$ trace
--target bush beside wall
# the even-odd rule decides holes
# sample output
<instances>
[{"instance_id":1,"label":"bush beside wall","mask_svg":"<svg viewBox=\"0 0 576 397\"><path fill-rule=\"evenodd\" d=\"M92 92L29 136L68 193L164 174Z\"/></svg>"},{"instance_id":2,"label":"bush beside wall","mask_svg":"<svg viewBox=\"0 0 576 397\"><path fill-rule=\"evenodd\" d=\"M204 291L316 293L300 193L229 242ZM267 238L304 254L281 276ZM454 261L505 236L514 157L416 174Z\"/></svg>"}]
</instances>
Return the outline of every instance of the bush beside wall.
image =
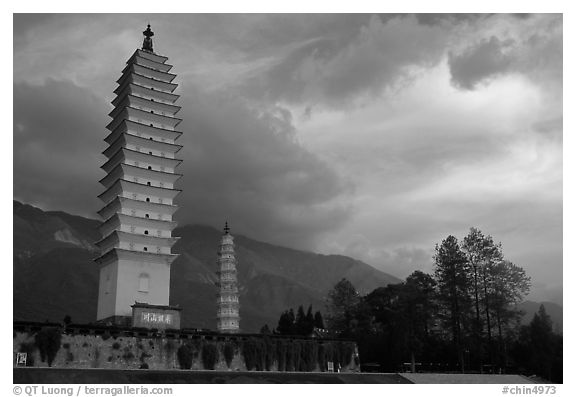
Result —
<instances>
[{"instance_id":1,"label":"bush beside wall","mask_svg":"<svg viewBox=\"0 0 576 397\"><path fill-rule=\"evenodd\" d=\"M84 368L135 369L142 368L196 370L200 369L270 371L326 371L328 361L334 362L334 369L340 363L344 371L358 371L358 364L352 360L355 344L351 342L328 340L294 339L278 337L271 335L231 335L212 340L213 336L191 335L177 335L169 338L161 336L127 336L116 333L104 332L101 336L88 333L62 334L59 327L45 327L36 332L15 331L13 342L14 357L17 352L27 352L27 365L37 367Z\"/></svg>"}]
</instances>

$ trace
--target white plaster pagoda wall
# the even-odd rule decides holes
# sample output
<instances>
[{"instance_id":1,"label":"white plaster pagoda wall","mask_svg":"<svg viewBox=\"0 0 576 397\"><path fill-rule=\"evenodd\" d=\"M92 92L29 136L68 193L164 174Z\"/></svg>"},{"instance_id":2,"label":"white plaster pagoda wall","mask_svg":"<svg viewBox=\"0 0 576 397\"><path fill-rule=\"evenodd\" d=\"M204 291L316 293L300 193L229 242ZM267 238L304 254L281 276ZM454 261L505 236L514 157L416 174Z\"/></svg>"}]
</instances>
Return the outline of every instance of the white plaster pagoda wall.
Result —
<instances>
[{"instance_id":1,"label":"white plaster pagoda wall","mask_svg":"<svg viewBox=\"0 0 576 397\"><path fill-rule=\"evenodd\" d=\"M105 205L99 212L104 221L100 229L103 238L97 242L102 254L95 260L100 266L100 275L97 320L108 320L113 322L132 315L132 307L136 302L169 306L170 265L177 256L170 251L177 239L172 236L172 231L176 226L172 216L177 209L173 200L180 192L173 187L181 175L176 173L176 167L182 162L176 156L181 146L175 143L181 134L176 129L181 120L175 116L181 107L174 105L179 96L173 93L177 86L172 82L176 76L168 72L173 67L166 63L169 58L153 53L151 38L153 34L148 27L142 51L137 49L127 62L114 92L117 96L112 102L114 108L109 115L113 118L106 128L111 132L104 140L110 145L103 153L108 159L101 168L108 174L99 181L106 189L99 197Z\"/></svg>"}]
</instances>

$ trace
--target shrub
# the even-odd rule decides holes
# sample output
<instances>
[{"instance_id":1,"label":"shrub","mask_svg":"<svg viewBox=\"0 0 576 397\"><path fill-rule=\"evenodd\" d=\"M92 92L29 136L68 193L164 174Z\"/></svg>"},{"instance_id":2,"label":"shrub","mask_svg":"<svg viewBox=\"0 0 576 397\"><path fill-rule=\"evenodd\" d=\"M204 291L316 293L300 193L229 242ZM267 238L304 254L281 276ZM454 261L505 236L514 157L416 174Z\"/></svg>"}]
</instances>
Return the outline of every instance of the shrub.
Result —
<instances>
[{"instance_id":1,"label":"shrub","mask_svg":"<svg viewBox=\"0 0 576 397\"><path fill-rule=\"evenodd\" d=\"M143 364L145 362L146 358L152 357L152 355L147 353L148 352L143 351L140 356L140 360Z\"/></svg>"},{"instance_id":2,"label":"shrub","mask_svg":"<svg viewBox=\"0 0 576 397\"><path fill-rule=\"evenodd\" d=\"M295 356L296 351L295 350L295 344L293 340L290 340L290 341L287 347L286 362L286 371L294 371L297 369L295 366L296 357Z\"/></svg>"},{"instance_id":3,"label":"shrub","mask_svg":"<svg viewBox=\"0 0 576 397\"><path fill-rule=\"evenodd\" d=\"M167 340L164 346L165 350L166 350L167 354L169 354L174 350L175 346L173 341L171 340Z\"/></svg>"},{"instance_id":4,"label":"shrub","mask_svg":"<svg viewBox=\"0 0 576 397\"><path fill-rule=\"evenodd\" d=\"M193 354L192 349L188 344L184 344L179 347L179 348L177 352L177 356L179 363L181 369L190 369L192 365L193 359Z\"/></svg>"},{"instance_id":5,"label":"shrub","mask_svg":"<svg viewBox=\"0 0 576 397\"><path fill-rule=\"evenodd\" d=\"M276 343L276 356L278 364L277 370L280 371L286 371L287 349L287 344L285 340L283 339L279 339Z\"/></svg>"},{"instance_id":6,"label":"shrub","mask_svg":"<svg viewBox=\"0 0 576 397\"><path fill-rule=\"evenodd\" d=\"M229 369L231 366L232 361L234 357L235 351L234 345L229 342L224 345L223 353L226 364Z\"/></svg>"},{"instance_id":7,"label":"shrub","mask_svg":"<svg viewBox=\"0 0 576 397\"><path fill-rule=\"evenodd\" d=\"M249 339L251 340L244 341L242 345L242 352L247 370L255 369L256 371L260 371L264 368L265 351L265 347L263 341L259 339Z\"/></svg>"},{"instance_id":8,"label":"shrub","mask_svg":"<svg viewBox=\"0 0 576 397\"><path fill-rule=\"evenodd\" d=\"M301 360L300 365L300 371L305 371L309 372L314 370L316 366L317 357L318 353L318 346L316 342L310 341L304 341L302 344Z\"/></svg>"},{"instance_id":9,"label":"shrub","mask_svg":"<svg viewBox=\"0 0 576 397\"><path fill-rule=\"evenodd\" d=\"M317 361L320 371L324 372L325 370L325 346L324 344L320 344L318 345L317 356Z\"/></svg>"},{"instance_id":10,"label":"shrub","mask_svg":"<svg viewBox=\"0 0 576 397\"><path fill-rule=\"evenodd\" d=\"M354 350L354 345L353 343L345 342L339 342L338 345L338 349L339 361L342 367L345 367L349 365L352 360L352 358Z\"/></svg>"},{"instance_id":11,"label":"shrub","mask_svg":"<svg viewBox=\"0 0 576 397\"><path fill-rule=\"evenodd\" d=\"M94 350L94 357L92 363L92 367L97 368L100 366L100 350L98 346L96 346Z\"/></svg>"},{"instance_id":12,"label":"shrub","mask_svg":"<svg viewBox=\"0 0 576 397\"><path fill-rule=\"evenodd\" d=\"M300 371L302 345L301 341L295 340L292 341L292 346L291 346L294 371Z\"/></svg>"},{"instance_id":13,"label":"shrub","mask_svg":"<svg viewBox=\"0 0 576 397\"><path fill-rule=\"evenodd\" d=\"M35 341L36 345L40 351L41 361L47 361L49 367L51 367L53 361L61 345L61 332L59 328L51 327L42 328L35 336Z\"/></svg>"},{"instance_id":14,"label":"shrub","mask_svg":"<svg viewBox=\"0 0 576 397\"><path fill-rule=\"evenodd\" d=\"M124 353L122 357L123 359L127 361L131 361L135 357L133 353L129 347L127 345L124 349Z\"/></svg>"},{"instance_id":15,"label":"shrub","mask_svg":"<svg viewBox=\"0 0 576 397\"><path fill-rule=\"evenodd\" d=\"M208 343L203 346L201 356L204 369L214 370L215 366L218 361L218 350L216 345L212 343Z\"/></svg>"},{"instance_id":16,"label":"shrub","mask_svg":"<svg viewBox=\"0 0 576 397\"><path fill-rule=\"evenodd\" d=\"M327 342L320 345L318 349L318 363L322 372L326 371L327 367L327 362L330 361L334 362L335 369L337 365L336 361L337 361L332 343L331 342Z\"/></svg>"},{"instance_id":17,"label":"shrub","mask_svg":"<svg viewBox=\"0 0 576 397\"><path fill-rule=\"evenodd\" d=\"M267 371L271 371L273 365L276 360L276 347L274 343L269 337L265 336L264 339L264 345L265 355L264 359L265 363L265 368Z\"/></svg>"}]
</instances>

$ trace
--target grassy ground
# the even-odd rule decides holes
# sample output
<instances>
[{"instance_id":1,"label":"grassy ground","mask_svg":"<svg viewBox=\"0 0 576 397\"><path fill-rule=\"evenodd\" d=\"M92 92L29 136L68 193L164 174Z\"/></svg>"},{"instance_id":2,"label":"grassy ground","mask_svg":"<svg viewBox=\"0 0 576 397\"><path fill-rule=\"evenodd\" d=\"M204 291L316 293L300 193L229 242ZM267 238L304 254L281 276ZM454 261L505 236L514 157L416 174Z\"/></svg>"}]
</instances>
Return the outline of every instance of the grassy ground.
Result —
<instances>
[{"instance_id":1,"label":"grassy ground","mask_svg":"<svg viewBox=\"0 0 576 397\"><path fill-rule=\"evenodd\" d=\"M237 372L233 371L143 370L91 369L36 368L13 368L13 383L18 384L193 384L408 384L412 383L423 384L527 384L536 382L519 375L445 374L422 373L412 374L408 373L394 374L359 373L326 373L278 372Z\"/></svg>"},{"instance_id":2,"label":"grassy ground","mask_svg":"<svg viewBox=\"0 0 576 397\"><path fill-rule=\"evenodd\" d=\"M338 373L264 372L203 371L130 370L90 369L38 368L13 368L13 383L18 384L71 384L75 383L88 384L214 384L220 383L269 384L348 384L352 383L373 384L412 383L398 374Z\"/></svg>"}]
</instances>

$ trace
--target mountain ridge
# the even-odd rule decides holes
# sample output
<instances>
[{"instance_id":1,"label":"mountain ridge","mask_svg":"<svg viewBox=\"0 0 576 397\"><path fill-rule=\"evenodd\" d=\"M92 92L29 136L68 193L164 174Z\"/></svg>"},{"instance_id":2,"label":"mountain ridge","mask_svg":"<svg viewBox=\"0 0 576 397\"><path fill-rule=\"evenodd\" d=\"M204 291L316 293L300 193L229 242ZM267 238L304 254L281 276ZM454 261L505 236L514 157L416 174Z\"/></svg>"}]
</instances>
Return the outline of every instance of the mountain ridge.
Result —
<instances>
[{"instance_id":1,"label":"mountain ridge","mask_svg":"<svg viewBox=\"0 0 576 397\"><path fill-rule=\"evenodd\" d=\"M88 323L95 321L98 283L98 267L92 260L98 251L93 243L100 238L98 228L100 221L58 211L47 211L13 200L14 220L13 226L14 244L14 319L32 321L59 321L67 314L76 322ZM242 235L235 235L241 308L241 326L244 331L256 332L265 324L275 327L281 312L291 307L312 305L314 309L323 311L325 297L329 289L343 277L348 278L362 294L381 286L401 281L358 260L340 255L323 255L258 241ZM172 264L170 282L170 304L179 304L182 308L182 327L197 327L215 329L216 252L222 233L215 228L205 225L185 225L174 229L174 235L181 237L172 250L181 256Z\"/></svg>"},{"instance_id":2,"label":"mountain ridge","mask_svg":"<svg viewBox=\"0 0 576 397\"><path fill-rule=\"evenodd\" d=\"M14 250L13 264L14 320L37 321L60 321L69 314L76 323L89 323L95 321L98 289L98 267L92 260L99 252L93 242L101 238L98 229L100 221L60 211L45 211L14 200L13 244ZM289 308L312 305L315 310L324 311L324 301L330 288L342 278L348 278L361 294L365 294L380 286L401 282L398 278L378 270L356 259L340 255L324 255L254 240L246 236L235 235L241 309L241 326L244 331L256 332L266 323L272 328L276 326L281 312ZM209 225L185 225L175 229L174 234L181 237L173 250L181 256L172 264L170 282L170 304L182 306L182 326L215 329L216 253L222 233ZM524 301L517 307L524 312L521 324L528 324L543 303L555 326L561 333L563 325L563 307L553 302Z\"/></svg>"}]
</instances>

